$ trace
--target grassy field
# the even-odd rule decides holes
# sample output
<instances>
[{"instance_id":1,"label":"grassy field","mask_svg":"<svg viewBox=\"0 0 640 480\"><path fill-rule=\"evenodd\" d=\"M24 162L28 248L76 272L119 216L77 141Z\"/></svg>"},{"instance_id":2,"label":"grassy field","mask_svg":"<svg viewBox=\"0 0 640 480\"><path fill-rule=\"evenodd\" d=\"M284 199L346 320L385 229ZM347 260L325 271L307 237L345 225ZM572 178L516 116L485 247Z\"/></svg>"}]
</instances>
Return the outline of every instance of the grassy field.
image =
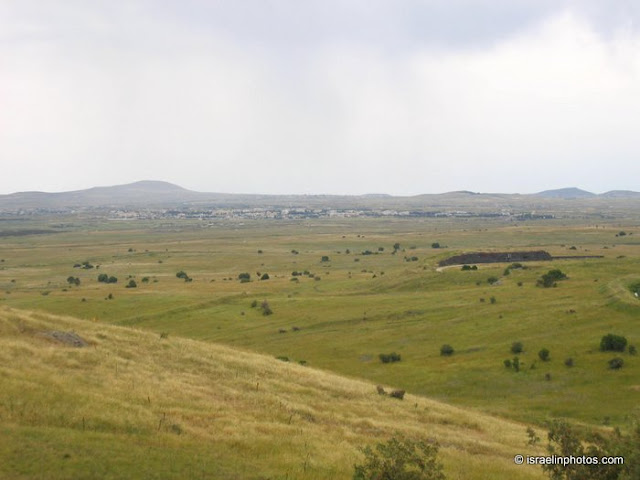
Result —
<instances>
[{"instance_id":1,"label":"grassy field","mask_svg":"<svg viewBox=\"0 0 640 480\"><path fill-rule=\"evenodd\" d=\"M12 309L0 306L0 432L4 441L0 442L0 477L15 479L123 479L127 478L278 479L351 479L354 464L362 461L361 447L388 439L398 431L411 438L437 441L441 447L439 456L448 479L542 479L539 467L514 465L513 456L519 453L542 454L542 447L526 445L525 425L496 418L471 409L461 409L409 393L403 401L378 395L373 384L219 345L68 317ZM90 344L80 349L51 340L45 333L53 331L75 332Z\"/></svg>"},{"instance_id":2,"label":"grassy field","mask_svg":"<svg viewBox=\"0 0 640 480\"><path fill-rule=\"evenodd\" d=\"M640 345L640 303L627 287L640 279L640 231L637 220L559 220L512 224L499 219L355 219L288 221L228 221L210 224L192 221L130 223L71 218L49 223L62 231L52 235L0 236L0 305L72 316L92 321L121 325L242 348L360 379L406 389L409 393L515 420L540 424L551 418L561 417L589 425L625 425L631 416L640 414L640 360L623 352L624 368L614 371L607 366L614 353L598 351L601 337L609 332L626 336L630 344ZM495 251L545 249L553 255L603 255L595 259L571 259L531 263L504 276L506 264L479 265L479 270L437 269L438 260L465 251ZM554 267L569 275L554 288L537 288L536 279ZM517 340L524 344L519 373L505 367L503 361L514 357L509 348ZM400 353L402 362L381 364L379 353ZM99 273L118 276L117 284L98 283ZM453 346L456 353L445 358L439 354L443 343ZM543 362L537 357L540 349L549 348L551 361ZM260 305L266 300L274 314L263 316ZM250 283L240 283L237 276L245 271L251 274ZM72 268L87 260L100 269ZM67 276L79 277L80 286L67 285ZM178 271L185 271L193 282L175 278ZM125 288L130 276L136 281L138 288ZM489 276L500 280L492 286L487 282ZM573 367L564 366L567 358L573 358ZM292 277L293 271L310 273ZM436 241L444 248L431 248ZM393 255L395 242L401 248ZM266 272L270 279L258 280Z\"/></svg>"}]
</instances>

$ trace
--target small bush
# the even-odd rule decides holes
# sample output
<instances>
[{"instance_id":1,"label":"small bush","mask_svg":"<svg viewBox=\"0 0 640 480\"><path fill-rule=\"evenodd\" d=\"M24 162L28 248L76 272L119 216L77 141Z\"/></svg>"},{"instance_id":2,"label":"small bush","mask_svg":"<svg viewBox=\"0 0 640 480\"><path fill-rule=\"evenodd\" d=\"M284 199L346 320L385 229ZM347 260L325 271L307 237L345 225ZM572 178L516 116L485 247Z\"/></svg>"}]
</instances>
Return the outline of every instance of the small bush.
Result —
<instances>
[{"instance_id":1,"label":"small bush","mask_svg":"<svg viewBox=\"0 0 640 480\"><path fill-rule=\"evenodd\" d=\"M251 277L250 273L244 272L245 273L240 273L237 278L239 279L241 283L245 283L249 282Z\"/></svg>"},{"instance_id":2,"label":"small bush","mask_svg":"<svg viewBox=\"0 0 640 480\"><path fill-rule=\"evenodd\" d=\"M512 361L512 365L514 370L517 372L521 371L520 370L520 361L518 357L514 357Z\"/></svg>"},{"instance_id":3,"label":"small bush","mask_svg":"<svg viewBox=\"0 0 640 480\"><path fill-rule=\"evenodd\" d=\"M368 446L361 450L365 457L363 464L354 466L353 480L445 480L442 470L442 465L437 461L438 443L427 443L420 440L414 441L398 434L385 443L379 443L375 446L375 450Z\"/></svg>"},{"instance_id":4,"label":"small bush","mask_svg":"<svg viewBox=\"0 0 640 480\"><path fill-rule=\"evenodd\" d=\"M70 285L74 285L79 286L81 282L79 278L77 277L69 276L67 279L67 283Z\"/></svg>"},{"instance_id":5,"label":"small bush","mask_svg":"<svg viewBox=\"0 0 640 480\"><path fill-rule=\"evenodd\" d=\"M439 242L434 242L431 244L431 248L437 249L442 247L441 246Z\"/></svg>"},{"instance_id":6,"label":"small bush","mask_svg":"<svg viewBox=\"0 0 640 480\"><path fill-rule=\"evenodd\" d=\"M499 280L497 277L493 276L492 276L487 279L487 284L488 282L491 286L492 285L496 284Z\"/></svg>"},{"instance_id":7,"label":"small bush","mask_svg":"<svg viewBox=\"0 0 640 480\"><path fill-rule=\"evenodd\" d=\"M570 357L566 359L565 358L564 365L568 367L572 367L574 366L574 362L573 358Z\"/></svg>"},{"instance_id":8,"label":"small bush","mask_svg":"<svg viewBox=\"0 0 640 480\"><path fill-rule=\"evenodd\" d=\"M382 354L384 353L379 354L379 359L380 359L382 363L392 363L401 361L401 355L394 352L393 352L389 354Z\"/></svg>"},{"instance_id":9,"label":"small bush","mask_svg":"<svg viewBox=\"0 0 640 480\"><path fill-rule=\"evenodd\" d=\"M454 351L454 349L451 345L447 344L445 344L441 346L440 353L441 356L448 356L453 355Z\"/></svg>"},{"instance_id":10,"label":"small bush","mask_svg":"<svg viewBox=\"0 0 640 480\"><path fill-rule=\"evenodd\" d=\"M260 280L269 280L270 278L270 277L268 273L264 273L260 278Z\"/></svg>"},{"instance_id":11,"label":"small bush","mask_svg":"<svg viewBox=\"0 0 640 480\"><path fill-rule=\"evenodd\" d=\"M505 359L503 363L505 367L509 369L512 368L512 361L509 359Z\"/></svg>"},{"instance_id":12,"label":"small bush","mask_svg":"<svg viewBox=\"0 0 640 480\"><path fill-rule=\"evenodd\" d=\"M377 385L376 387L378 395L386 395L386 391L385 390L381 385Z\"/></svg>"},{"instance_id":13,"label":"small bush","mask_svg":"<svg viewBox=\"0 0 640 480\"><path fill-rule=\"evenodd\" d=\"M289 362L289 358L286 356L276 356L278 357L274 357L277 359L284 362Z\"/></svg>"},{"instance_id":14,"label":"small bush","mask_svg":"<svg viewBox=\"0 0 640 480\"><path fill-rule=\"evenodd\" d=\"M264 300L261 305L262 314L265 316L269 316L269 315L273 314L273 312L270 306L266 300Z\"/></svg>"},{"instance_id":15,"label":"small bush","mask_svg":"<svg viewBox=\"0 0 640 480\"><path fill-rule=\"evenodd\" d=\"M557 269L552 269L545 274L537 281L537 285L546 288L556 286L556 282L567 278L566 274L564 274L561 270Z\"/></svg>"},{"instance_id":16,"label":"small bush","mask_svg":"<svg viewBox=\"0 0 640 480\"><path fill-rule=\"evenodd\" d=\"M471 266L466 264L461 267L462 272L463 271L469 271L471 270Z\"/></svg>"},{"instance_id":17,"label":"small bush","mask_svg":"<svg viewBox=\"0 0 640 480\"><path fill-rule=\"evenodd\" d=\"M519 354L523 352L523 343L519 341L515 341L517 342L513 342L511 346L511 352L514 354Z\"/></svg>"},{"instance_id":18,"label":"small bush","mask_svg":"<svg viewBox=\"0 0 640 480\"><path fill-rule=\"evenodd\" d=\"M329 256L325 256L327 255L321 257L321 262L328 262L330 261Z\"/></svg>"},{"instance_id":19,"label":"small bush","mask_svg":"<svg viewBox=\"0 0 640 480\"><path fill-rule=\"evenodd\" d=\"M628 353L631 355L635 355L637 354L637 350L635 346L636 345L630 345L628 348Z\"/></svg>"},{"instance_id":20,"label":"small bush","mask_svg":"<svg viewBox=\"0 0 640 480\"><path fill-rule=\"evenodd\" d=\"M546 348L542 348L538 353L539 358L543 361L545 361L545 362L550 360L550 351Z\"/></svg>"},{"instance_id":21,"label":"small bush","mask_svg":"<svg viewBox=\"0 0 640 480\"><path fill-rule=\"evenodd\" d=\"M188 277L187 273L183 271L180 271L176 273L176 277L179 278L184 279L188 278Z\"/></svg>"},{"instance_id":22,"label":"small bush","mask_svg":"<svg viewBox=\"0 0 640 480\"><path fill-rule=\"evenodd\" d=\"M250 305L251 308L256 308L258 304L258 301L257 300L253 300Z\"/></svg>"},{"instance_id":23,"label":"small bush","mask_svg":"<svg viewBox=\"0 0 640 480\"><path fill-rule=\"evenodd\" d=\"M125 287L126 288L136 288L137 286L137 282L136 284L135 280L131 279Z\"/></svg>"},{"instance_id":24,"label":"small bush","mask_svg":"<svg viewBox=\"0 0 640 480\"><path fill-rule=\"evenodd\" d=\"M405 390L392 390L389 395L390 397L398 399L403 400L405 393L406 393Z\"/></svg>"},{"instance_id":25,"label":"small bush","mask_svg":"<svg viewBox=\"0 0 640 480\"><path fill-rule=\"evenodd\" d=\"M609 369L619 369L623 367L624 363L623 359L619 357L616 357L608 361Z\"/></svg>"},{"instance_id":26,"label":"small bush","mask_svg":"<svg viewBox=\"0 0 640 480\"><path fill-rule=\"evenodd\" d=\"M490 297L490 302L491 304L495 304L497 301L495 297L493 296Z\"/></svg>"},{"instance_id":27,"label":"small bush","mask_svg":"<svg viewBox=\"0 0 640 480\"><path fill-rule=\"evenodd\" d=\"M601 338L600 349L602 351L617 351L622 352L625 350L627 343L627 339L623 336L611 334L607 334Z\"/></svg>"}]
</instances>

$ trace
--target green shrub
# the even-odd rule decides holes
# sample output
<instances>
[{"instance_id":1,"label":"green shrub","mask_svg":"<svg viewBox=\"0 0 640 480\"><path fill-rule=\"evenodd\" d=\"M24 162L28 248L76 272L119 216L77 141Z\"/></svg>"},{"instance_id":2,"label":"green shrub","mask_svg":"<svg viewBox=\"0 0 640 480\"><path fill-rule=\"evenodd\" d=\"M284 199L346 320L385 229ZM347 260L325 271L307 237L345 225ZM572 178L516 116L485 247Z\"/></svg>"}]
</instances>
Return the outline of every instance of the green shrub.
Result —
<instances>
[{"instance_id":1,"label":"green shrub","mask_svg":"<svg viewBox=\"0 0 640 480\"><path fill-rule=\"evenodd\" d=\"M593 434L586 438L581 438L573 427L563 421L553 421L549 426L547 451L548 455L567 458L572 457L577 458L615 456L625 456L624 465L594 464L585 462L546 464L541 465L543 470L551 480L608 480L640 478L634 475L638 472L638 465L631 465L630 458L637 458L640 435L635 431L635 438L625 437L618 432L608 438L598 434Z\"/></svg>"},{"instance_id":2,"label":"green shrub","mask_svg":"<svg viewBox=\"0 0 640 480\"><path fill-rule=\"evenodd\" d=\"M637 350L635 346L636 345L630 345L628 348L628 353L631 355L635 355L637 354Z\"/></svg>"},{"instance_id":3,"label":"green shrub","mask_svg":"<svg viewBox=\"0 0 640 480\"><path fill-rule=\"evenodd\" d=\"M103 273L100 273L97 278L98 282L104 283L108 283L109 276L107 274Z\"/></svg>"},{"instance_id":4,"label":"green shrub","mask_svg":"<svg viewBox=\"0 0 640 480\"><path fill-rule=\"evenodd\" d=\"M184 279L188 278L188 277L187 273L183 271L180 271L176 273L176 277L179 278Z\"/></svg>"},{"instance_id":5,"label":"green shrub","mask_svg":"<svg viewBox=\"0 0 640 480\"><path fill-rule=\"evenodd\" d=\"M265 316L269 316L269 315L273 314L273 312L270 306L266 300L264 300L261 305L262 314Z\"/></svg>"},{"instance_id":6,"label":"green shrub","mask_svg":"<svg viewBox=\"0 0 640 480\"><path fill-rule=\"evenodd\" d=\"M514 370L517 372L521 371L520 370L520 362L519 357L514 357L512 361L512 365Z\"/></svg>"},{"instance_id":7,"label":"green shrub","mask_svg":"<svg viewBox=\"0 0 640 480\"><path fill-rule=\"evenodd\" d=\"M439 242L433 242L431 245L432 248L436 249L441 248L441 246Z\"/></svg>"},{"instance_id":8,"label":"green shrub","mask_svg":"<svg viewBox=\"0 0 640 480\"><path fill-rule=\"evenodd\" d=\"M625 350L627 343L627 339L623 336L612 334L607 334L601 338L600 349L602 351L617 351L622 352Z\"/></svg>"},{"instance_id":9,"label":"green shrub","mask_svg":"<svg viewBox=\"0 0 640 480\"><path fill-rule=\"evenodd\" d=\"M557 269L552 269L545 274L541 276L541 278L537 280L537 285L542 287L547 288L555 286L557 281L562 280L567 278L566 274L564 274L561 270Z\"/></svg>"},{"instance_id":10,"label":"green shrub","mask_svg":"<svg viewBox=\"0 0 640 480\"><path fill-rule=\"evenodd\" d=\"M253 300L250 305L251 308L253 308L257 307L258 303L257 300Z\"/></svg>"},{"instance_id":11,"label":"green shrub","mask_svg":"<svg viewBox=\"0 0 640 480\"><path fill-rule=\"evenodd\" d=\"M619 357L616 357L608 361L609 369L619 369L623 367L624 363L623 359Z\"/></svg>"},{"instance_id":12,"label":"green shrub","mask_svg":"<svg viewBox=\"0 0 640 480\"><path fill-rule=\"evenodd\" d=\"M135 280L131 279L125 287L126 288L136 288L137 286L137 282L136 284Z\"/></svg>"},{"instance_id":13,"label":"green shrub","mask_svg":"<svg viewBox=\"0 0 640 480\"><path fill-rule=\"evenodd\" d=\"M321 257L321 262L328 262L330 261L329 256L325 256L327 255Z\"/></svg>"},{"instance_id":14,"label":"green shrub","mask_svg":"<svg viewBox=\"0 0 640 480\"><path fill-rule=\"evenodd\" d=\"M565 359L564 364L568 367L573 367L574 363L574 362L573 358L569 357L570 358Z\"/></svg>"},{"instance_id":15,"label":"green shrub","mask_svg":"<svg viewBox=\"0 0 640 480\"><path fill-rule=\"evenodd\" d=\"M542 348L538 353L539 358L543 361L545 361L545 362L550 360L550 351L546 348Z\"/></svg>"},{"instance_id":16,"label":"green shrub","mask_svg":"<svg viewBox=\"0 0 640 480\"><path fill-rule=\"evenodd\" d=\"M260 280L269 280L270 278L270 277L268 273L264 273L260 278Z\"/></svg>"},{"instance_id":17,"label":"green shrub","mask_svg":"<svg viewBox=\"0 0 640 480\"><path fill-rule=\"evenodd\" d=\"M500 280L497 277L493 276L492 276L487 279L487 284L488 282L491 286L492 285L498 282Z\"/></svg>"},{"instance_id":18,"label":"green shrub","mask_svg":"<svg viewBox=\"0 0 640 480\"><path fill-rule=\"evenodd\" d=\"M411 440L397 433L395 436L385 443L379 443L375 446L375 450L370 447L366 447L361 450L365 457L364 462L354 466L353 480L444 480L445 476L442 470L442 465L437 461L438 443Z\"/></svg>"},{"instance_id":19,"label":"green shrub","mask_svg":"<svg viewBox=\"0 0 640 480\"><path fill-rule=\"evenodd\" d=\"M383 353L379 354L379 359L380 359L382 363L392 363L401 361L401 355L394 352L393 352L389 354L385 354Z\"/></svg>"},{"instance_id":20,"label":"green shrub","mask_svg":"<svg viewBox=\"0 0 640 480\"><path fill-rule=\"evenodd\" d=\"M517 342L513 342L511 346L511 352L515 354L519 354L523 352L523 343L519 341L515 341Z\"/></svg>"},{"instance_id":21,"label":"green shrub","mask_svg":"<svg viewBox=\"0 0 640 480\"><path fill-rule=\"evenodd\" d=\"M490 302L491 304L495 304L497 301L495 297L493 296L490 297Z\"/></svg>"},{"instance_id":22,"label":"green shrub","mask_svg":"<svg viewBox=\"0 0 640 480\"><path fill-rule=\"evenodd\" d=\"M506 369L507 368L512 368L512 363L510 359L505 359L503 363Z\"/></svg>"},{"instance_id":23,"label":"green shrub","mask_svg":"<svg viewBox=\"0 0 640 480\"><path fill-rule=\"evenodd\" d=\"M453 355L454 351L454 349L451 345L447 344L445 344L441 346L440 353L441 356L448 356Z\"/></svg>"}]
</instances>

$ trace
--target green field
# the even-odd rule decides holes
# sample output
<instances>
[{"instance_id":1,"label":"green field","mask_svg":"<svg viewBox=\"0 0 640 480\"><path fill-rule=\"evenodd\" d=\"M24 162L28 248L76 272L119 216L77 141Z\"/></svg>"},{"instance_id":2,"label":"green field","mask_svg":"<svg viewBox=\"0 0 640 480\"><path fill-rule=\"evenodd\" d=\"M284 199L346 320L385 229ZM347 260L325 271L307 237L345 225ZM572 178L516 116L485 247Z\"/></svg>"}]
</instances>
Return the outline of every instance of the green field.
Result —
<instances>
[{"instance_id":1,"label":"green field","mask_svg":"<svg viewBox=\"0 0 640 480\"><path fill-rule=\"evenodd\" d=\"M594 224L572 219L512 224L499 219L440 219L410 220L358 219L287 221L228 221L210 224L188 221L131 223L72 218L48 223L62 226L60 234L0 237L0 303L11 307L42 311L244 348L352 377L387 384L433 399L539 425L549 419L561 417L589 425L623 425L640 412L640 360L626 352L619 354L625 362L622 370L609 370L608 361L618 354L598 351L601 337L609 333L624 335L632 346L640 343L640 303L627 287L640 279L640 230L633 220ZM478 271L461 271L458 267L437 269L437 261L460 252L545 249L555 256L601 254L604 258L533 262L504 276L506 264L479 265ZM537 288L535 280L552 268L559 268L569 277L554 288ZM524 344L520 372L505 368L503 361L514 357L509 348L516 340ZM402 362L381 364L379 353L400 353ZM117 276L117 284L98 283L99 273ZM440 356L440 346L450 344L456 352L450 356ZM537 355L542 347L550 350L550 361L542 362ZM260 305L266 300L274 314L263 316ZM82 269L73 266L86 261L100 268ZM237 276L247 271L252 281L242 284ZM69 276L79 277L80 286L66 284ZM194 280L187 282L175 276L181 270ZM137 282L137 288L125 288L130 276ZM486 280L493 276L500 280L492 286ZM258 273L270 275L268 280L259 280ZM567 358L573 359L573 367L564 366ZM292 277L293 271L310 273ZM6 221L7 230L18 227ZM618 238L618 231L632 233ZM401 248L393 255L395 242ZM435 241L443 248L431 248Z\"/></svg>"}]
</instances>

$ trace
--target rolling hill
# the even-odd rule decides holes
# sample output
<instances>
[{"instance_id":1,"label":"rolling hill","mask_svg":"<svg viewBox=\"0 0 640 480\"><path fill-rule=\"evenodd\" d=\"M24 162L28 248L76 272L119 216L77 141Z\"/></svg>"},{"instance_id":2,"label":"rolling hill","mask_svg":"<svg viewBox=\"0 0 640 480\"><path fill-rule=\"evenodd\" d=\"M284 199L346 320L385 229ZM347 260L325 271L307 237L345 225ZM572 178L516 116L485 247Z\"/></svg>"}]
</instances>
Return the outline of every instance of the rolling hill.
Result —
<instances>
[{"instance_id":1,"label":"rolling hill","mask_svg":"<svg viewBox=\"0 0 640 480\"><path fill-rule=\"evenodd\" d=\"M437 440L441 446L440 455L448 479L524 479L543 478L539 467L514 465L513 456L517 453L541 454L542 447L526 445L525 425L507 421L411 395L402 401L379 395L371 384L232 348L72 318L5 308L0 308L0 430L7 441L0 443L0 478L38 479L87 478L197 478L262 479L273 478L346 479L352 477L353 465L363 459L359 447L387 439L397 431L411 437ZM80 349L64 341L78 334L89 345Z\"/></svg>"}]
</instances>

